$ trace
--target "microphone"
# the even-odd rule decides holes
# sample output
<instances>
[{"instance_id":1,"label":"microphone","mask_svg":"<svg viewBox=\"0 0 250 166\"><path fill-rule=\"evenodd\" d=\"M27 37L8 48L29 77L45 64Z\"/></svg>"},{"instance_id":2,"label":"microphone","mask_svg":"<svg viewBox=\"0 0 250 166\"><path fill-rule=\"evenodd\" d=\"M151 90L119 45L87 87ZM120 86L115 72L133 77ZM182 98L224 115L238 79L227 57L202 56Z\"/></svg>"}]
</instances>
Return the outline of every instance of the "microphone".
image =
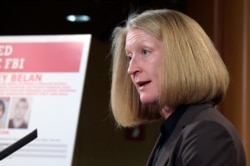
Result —
<instances>
[{"instance_id":1,"label":"microphone","mask_svg":"<svg viewBox=\"0 0 250 166\"><path fill-rule=\"evenodd\" d=\"M37 138L37 129L34 130L22 138L18 140L4 149L0 152L0 160L1 160L13 153L24 146L32 141L36 138Z\"/></svg>"}]
</instances>

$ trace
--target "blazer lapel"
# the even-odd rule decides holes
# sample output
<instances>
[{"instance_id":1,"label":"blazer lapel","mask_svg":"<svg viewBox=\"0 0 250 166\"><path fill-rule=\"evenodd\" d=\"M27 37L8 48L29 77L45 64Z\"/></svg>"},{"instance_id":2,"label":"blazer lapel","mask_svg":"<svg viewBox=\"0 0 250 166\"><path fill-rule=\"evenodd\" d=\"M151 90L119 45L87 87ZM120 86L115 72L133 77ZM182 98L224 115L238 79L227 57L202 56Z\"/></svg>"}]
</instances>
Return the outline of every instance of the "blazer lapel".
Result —
<instances>
[{"instance_id":1,"label":"blazer lapel","mask_svg":"<svg viewBox=\"0 0 250 166\"><path fill-rule=\"evenodd\" d=\"M149 166L151 166L153 164L154 160L154 155L156 152L158 145L160 141L161 135L161 133L160 133L154 146L152 151L151 152L148 160L146 165Z\"/></svg>"},{"instance_id":2,"label":"blazer lapel","mask_svg":"<svg viewBox=\"0 0 250 166\"><path fill-rule=\"evenodd\" d=\"M165 142L162 148L158 158L155 165L160 166L166 165L175 146L179 136L181 132L186 125L190 124L197 114L204 109L211 106L211 104L207 103L206 104L192 105L188 107L187 108L182 116L176 125L176 126L173 132L169 138L167 142ZM153 156L153 154L155 150L155 146L154 149L153 153L151 153L151 159ZM158 142L160 137L159 137L157 142Z\"/></svg>"}]
</instances>

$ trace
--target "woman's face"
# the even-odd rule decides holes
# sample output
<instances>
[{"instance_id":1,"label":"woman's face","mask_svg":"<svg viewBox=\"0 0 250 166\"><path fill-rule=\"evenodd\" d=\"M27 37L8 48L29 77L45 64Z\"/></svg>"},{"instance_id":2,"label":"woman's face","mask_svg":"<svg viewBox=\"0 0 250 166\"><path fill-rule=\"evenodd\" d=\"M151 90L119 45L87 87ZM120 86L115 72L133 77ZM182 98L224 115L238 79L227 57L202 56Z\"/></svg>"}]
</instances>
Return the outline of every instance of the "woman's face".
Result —
<instances>
[{"instance_id":1,"label":"woman's face","mask_svg":"<svg viewBox=\"0 0 250 166\"><path fill-rule=\"evenodd\" d=\"M141 102L144 104L151 104L159 101L160 94L161 88L161 66L163 58L163 43L159 40L150 34L138 29L133 29L128 32L126 39L126 43L125 47L126 55L128 59L129 63L128 72L134 85L139 93Z\"/></svg>"}]
</instances>

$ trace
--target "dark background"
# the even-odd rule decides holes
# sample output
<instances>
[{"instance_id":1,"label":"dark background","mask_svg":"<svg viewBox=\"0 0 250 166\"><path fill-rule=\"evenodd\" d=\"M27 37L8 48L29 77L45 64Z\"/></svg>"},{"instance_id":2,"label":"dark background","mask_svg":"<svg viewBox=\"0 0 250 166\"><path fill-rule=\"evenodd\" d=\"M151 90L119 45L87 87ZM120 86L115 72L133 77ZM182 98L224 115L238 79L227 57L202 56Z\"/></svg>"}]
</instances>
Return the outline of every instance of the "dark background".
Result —
<instances>
[{"instance_id":1,"label":"dark background","mask_svg":"<svg viewBox=\"0 0 250 166\"><path fill-rule=\"evenodd\" d=\"M22 35L45 34L77 34L90 33L103 40L108 39L113 27L117 25L122 21L128 17L128 13L139 10L154 8L170 8L186 12L185 11L185 0L114 0L64 0L53 1L39 0L29 1L21 0L17 1L10 0L1 1L0 8L0 35ZM93 19L89 22L85 23L75 23L67 22L65 18L69 14L84 14L88 15Z\"/></svg>"}]
</instances>

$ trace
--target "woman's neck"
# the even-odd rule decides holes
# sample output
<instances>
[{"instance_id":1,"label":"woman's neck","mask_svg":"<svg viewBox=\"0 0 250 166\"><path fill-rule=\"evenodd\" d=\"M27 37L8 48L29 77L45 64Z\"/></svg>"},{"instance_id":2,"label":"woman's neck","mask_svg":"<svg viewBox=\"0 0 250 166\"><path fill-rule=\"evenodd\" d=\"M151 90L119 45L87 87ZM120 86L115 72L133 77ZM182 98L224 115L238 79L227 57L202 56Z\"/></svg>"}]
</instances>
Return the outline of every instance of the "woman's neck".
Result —
<instances>
[{"instance_id":1,"label":"woman's neck","mask_svg":"<svg viewBox=\"0 0 250 166\"><path fill-rule=\"evenodd\" d=\"M161 113L164 118L165 119L166 119L173 113L175 109L173 108L167 107L169 106L164 106L161 111Z\"/></svg>"}]
</instances>

